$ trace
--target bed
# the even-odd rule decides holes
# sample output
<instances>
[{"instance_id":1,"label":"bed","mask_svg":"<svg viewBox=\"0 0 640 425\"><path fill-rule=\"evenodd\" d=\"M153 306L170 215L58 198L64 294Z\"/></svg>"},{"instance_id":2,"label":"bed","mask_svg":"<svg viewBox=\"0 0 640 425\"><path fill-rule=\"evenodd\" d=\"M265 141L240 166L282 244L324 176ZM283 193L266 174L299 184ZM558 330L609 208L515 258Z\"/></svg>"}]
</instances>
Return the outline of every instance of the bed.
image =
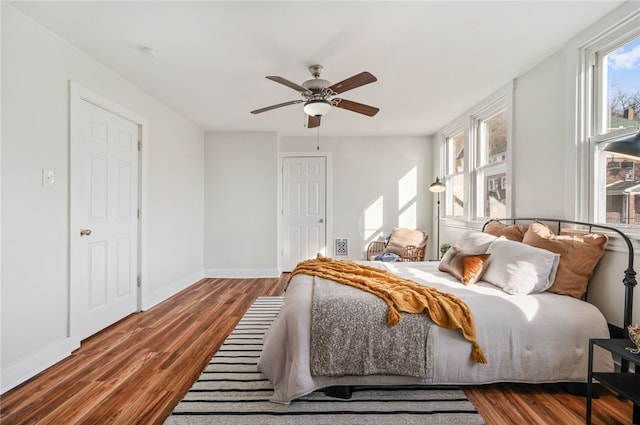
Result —
<instances>
[{"instance_id":1,"label":"bed","mask_svg":"<svg viewBox=\"0 0 640 425\"><path fill-rule=\"evenodd\" d=\"M339 386L453 385L486 384L501 382L538 383L587 381L588 338L609 338L610 328L600 311L582 298L548 291L558 272L561 255L555 254L555 271L550 271L545 288L530 288L519 294L520 288L498 287L495 278L503 279L505 267L497 260L499 251L490 245L495 241L509 252L514 252L514 245L505 245L505 236L493 235L488 244L483 232L468 232L460 243L465 247L453 246L461 251L493 257L480 279L470 284L462 284L459 276L442 270L442 264L436 261L399 263L358 262L366 266L373 266L457 297L467 305L473 315L477 340L486 357L487 364L477 363L470 358L470 342L457 330L416 322L415 316L427 321L426 315L402 315L403 333L412 337L411 350L399 351L400 360L395 365L378 368L365 365L355 371L350 368L318 373L318 356L318 336L312 336L311 330L320 328L313 320L312 312L325 307L340 310L357 310L351 316L336 321L333 334L342 334L344 328L351 327L363 334L327 342L342 356L357 358L369 356L354 351L349 341L370 340L363 350L372 351L371 345L377 345L367 329L371 322L385 322L387 305L376 296L320 277L302 273L294 275L287 288L284 305L278 317L265 336L264 348L257 367L274 385L273 402L288 403L317 389ZM627 237L613 228L563 220L509 219L513 224L499 224L510 230L521 228L525 234L527 227L516 224L516 220L538 223L557 223L558 228L551 238L556 243L560 238L560 225L588 225L587 234L595 227L620 234L627 243L630 251L630 264L625 274L626 296L631 297L635 281L633 267L633 249ZM601 350L595 352L594 369L604 371L614 369L611 355ZM421 365L405 372L405 359L416 357ZM625 302L625 329L631 317L630 302ZM329 298L322 300L314 299L314 292L329 294ZM536 270L527 270L527 274L537 274ZM333 325L325 320L323 328ZM559 271L566 274L566 267Z\"/></svg>"}]
</instances>

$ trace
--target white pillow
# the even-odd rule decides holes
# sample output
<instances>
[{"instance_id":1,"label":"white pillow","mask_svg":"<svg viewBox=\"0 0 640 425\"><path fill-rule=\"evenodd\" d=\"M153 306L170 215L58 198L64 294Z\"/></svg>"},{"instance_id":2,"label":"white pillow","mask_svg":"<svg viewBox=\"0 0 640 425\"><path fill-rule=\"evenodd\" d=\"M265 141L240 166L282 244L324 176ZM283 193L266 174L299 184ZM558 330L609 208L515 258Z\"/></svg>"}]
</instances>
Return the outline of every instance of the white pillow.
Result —
<instances>
[{"instance_id":1,"label":"white pillow","mask_svg":"<svg viewBox=\"0 0 640 425\"><path fill-rule=\"evenodd\" d=\"M460 249L467 252L475 254L484 254L491 243L495 241L497 237L491 234L470 230L464 233L460 238L457 243Z\"/></svg>"},{"instance_id":2,"label":"white pillow","mask_svg":"<svg viewBox=\"0 0 640 425\"><path fill-rule=\"evenodd\" d=\"M481 279L501 288L506 292L514 295L529 294L542 292L552 286L556 274L560 256L547 250L535 247L519 242L499 238L490 244L487 250L491 255L487 269Z\"/></svg>"}]
</instances>

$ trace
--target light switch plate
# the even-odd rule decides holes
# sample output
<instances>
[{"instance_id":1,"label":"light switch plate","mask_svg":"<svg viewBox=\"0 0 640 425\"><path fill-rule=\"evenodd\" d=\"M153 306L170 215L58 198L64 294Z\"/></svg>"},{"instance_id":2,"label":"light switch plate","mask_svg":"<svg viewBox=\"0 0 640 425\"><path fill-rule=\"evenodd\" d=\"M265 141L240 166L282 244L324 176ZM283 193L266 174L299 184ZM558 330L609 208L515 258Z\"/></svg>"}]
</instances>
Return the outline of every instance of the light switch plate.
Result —
<instances>
[{"instance_id":1,"label":"light switch plate","mask_svg":"<svg viewBox=\"0 0 640 425\"><path fill-rule=\"evenodd\" d=\"M55 183L55 174L53 170L42 169L42 186L45 187L53 187Z\"/></svg>"}]
</instances>

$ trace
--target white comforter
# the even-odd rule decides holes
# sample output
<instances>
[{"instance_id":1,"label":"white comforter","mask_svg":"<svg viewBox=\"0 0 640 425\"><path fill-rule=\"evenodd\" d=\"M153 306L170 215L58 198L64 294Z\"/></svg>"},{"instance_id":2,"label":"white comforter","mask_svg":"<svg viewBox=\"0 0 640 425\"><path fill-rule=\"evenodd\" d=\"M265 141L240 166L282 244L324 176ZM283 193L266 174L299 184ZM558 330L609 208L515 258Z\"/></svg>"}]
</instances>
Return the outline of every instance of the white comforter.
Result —
<instances>
[{"instance_id":1,"label":"white comforter","mask_svg":"<svg viewBox=\"0 0 640 425\"><path fill-rule=\"evenodd\" d=\"M595 306L567 296L545 293L533 295L509 295L493 285L483 282L468 286L463 285L450 275L437 270L438 262L402 263L371 262L367 264L387 269L399 275L453 294L465 301L474 315L477 338L488 360L488 364L476 364L469 359L470 345L458 331L434 326L428 340L433 372L430 378L379 375L331 377L311 376L309 363L312 289L314 280L320 278L307 275L295 275L288 288L281 313L265 336L263 352L257 368L274 384L273 402L287 403L320 388L335 385L459 384L485 384L499 382L541 383L546 382L585 382L587 377L588 338L609 338L609 333L606 320ZM603 371L613 370L612 356L603 350L595 350L594 370Z\"/></svg>"}]
</instances>

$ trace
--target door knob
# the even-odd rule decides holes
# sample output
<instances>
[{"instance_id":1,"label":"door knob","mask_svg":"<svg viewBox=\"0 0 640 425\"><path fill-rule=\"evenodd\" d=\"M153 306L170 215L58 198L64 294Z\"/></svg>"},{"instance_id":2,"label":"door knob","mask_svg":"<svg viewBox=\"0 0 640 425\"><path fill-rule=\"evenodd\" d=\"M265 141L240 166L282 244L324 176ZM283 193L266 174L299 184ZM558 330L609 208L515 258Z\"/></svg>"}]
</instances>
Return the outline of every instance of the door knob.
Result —
<instances>
[{"instance_id":1,"label":"door knob","mask_svg":"<svg viewBox=\"0 0 640 425\"><path fill-rule=\"evenodd\" d=\"M91 235L92 232L91 229L81 229L80 234L80 236L87 236Z\"/></svg>"},{"instance_id":2,"label":"door knob","mask_svg":"<svg viewBox=\"0 0 640 425\"><path fill-rule=\"evenodd\" d=\"M324 223L324 219L322 218L320 218L319 221L319 223Z\"/></svg>"}]
</instances>

